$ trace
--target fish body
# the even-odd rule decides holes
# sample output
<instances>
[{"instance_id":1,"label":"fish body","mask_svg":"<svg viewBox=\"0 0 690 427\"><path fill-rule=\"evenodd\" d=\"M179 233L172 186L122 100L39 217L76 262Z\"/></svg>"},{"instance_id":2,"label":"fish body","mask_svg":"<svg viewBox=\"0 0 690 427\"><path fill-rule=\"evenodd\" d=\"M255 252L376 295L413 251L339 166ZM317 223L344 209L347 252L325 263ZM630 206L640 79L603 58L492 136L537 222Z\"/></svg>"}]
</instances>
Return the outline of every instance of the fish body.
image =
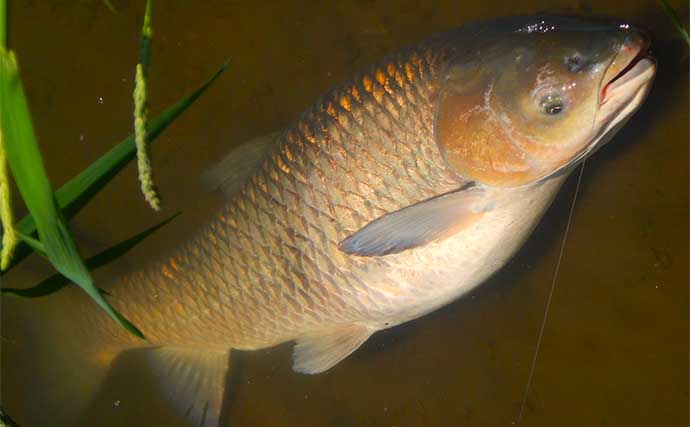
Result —
<instances>
[{"instance_id":1,"label":"fish body","mask_svg":"<svg viewBox=\"0 0 690 427\"><path fill-rule=\"evenodd\" d=\"M380 257L352 256L342 251L338 244L354 232L387 213L457 190L468 182L447 167L434 136L434 112L443 58L431 45L408 51L376 66L322 98L296 124L274 136L274 144L241 190L230 197L225 207L193 239L170 255L108 288L115 306L136 324L142 325L149 342L161 345L200 345L255 350L356 321L374 331L407 321L444 304L472 288L506 262L538 220L557 189L560 180L528 188L500 189L505 198L520 200L492 211L459 235L412 250ZM111 325L110 320L97 313L91 321Z\"/></svg>"},{"instance_id":2,"label":"fish body","mask_svg":"<svg viewBox=\"0 0 690 427\"><path fill-rule=\"evenodd\" d=\"M172 404L187 409L187 416L211 426L218 422L230 349L257 350L295 339L294 370L308 374L326 371L359 347L371 334L427 314L468 292L505 264L531 233L573 166L606 142L640 105L649 88L656 67L646 56L647 38L624 26L581 19L537 16L474 24L443 34L389 56L323 96L290 127L242 147L210 175L227 199L224 206L192 239L141 270L119 279L107 288L111 303L146 334L146 342L129 337L92 305L70 313L80 332L69 336L86 342L108 361L125 349L146 348L168 389L178 390ZM197 379L175 374L182 366L198 372Z\"/></svg>"}]
</instances>

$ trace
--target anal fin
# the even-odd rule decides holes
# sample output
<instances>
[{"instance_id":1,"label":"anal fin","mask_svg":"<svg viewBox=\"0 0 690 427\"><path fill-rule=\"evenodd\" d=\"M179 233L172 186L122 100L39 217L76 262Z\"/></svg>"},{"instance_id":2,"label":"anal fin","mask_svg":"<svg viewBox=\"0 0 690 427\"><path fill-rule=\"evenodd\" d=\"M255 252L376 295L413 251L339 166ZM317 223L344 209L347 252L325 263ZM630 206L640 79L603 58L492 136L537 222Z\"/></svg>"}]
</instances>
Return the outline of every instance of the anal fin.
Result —
<instances>
[{"instance_id":1,"label":"anal fin","mask_svg":"<svg viewBox=\"0 0 690 427\"><path fill-rule=\"evenodd\" d=\"M360 347L377 329L359 324L346 324L315 334L302 337L296 340L293 353L293 371L308 374L315 374L323 372L334 366Z\"/></svg>"},{"instance_id":2,"label":"anal fin","mask_svg":"<svg viewBox=\"0 0 690 427\"><path fill-rule=\"evenodd\" d=\"M215 351L168 347L162 347L147 351L147 357L153 372L160 382L167 400L172 406L189 420L191 426L198 427L217 427L221 413L226 377L229 366L229 351Z\"/></svg>"}]
</instances>

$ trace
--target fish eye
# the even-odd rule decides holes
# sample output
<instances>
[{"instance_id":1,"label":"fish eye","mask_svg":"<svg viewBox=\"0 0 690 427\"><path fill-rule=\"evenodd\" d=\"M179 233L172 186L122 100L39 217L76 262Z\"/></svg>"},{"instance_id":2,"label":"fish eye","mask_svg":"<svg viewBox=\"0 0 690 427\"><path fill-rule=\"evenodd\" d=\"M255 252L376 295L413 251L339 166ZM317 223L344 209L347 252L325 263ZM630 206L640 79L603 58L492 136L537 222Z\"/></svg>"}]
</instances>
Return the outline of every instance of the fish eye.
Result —
<instances>
[{"instance_id":1,"label":"fish eye","mask_svg":"<svg viewBox=\"0 0 690 427\"><path fill-rule=\"evenodd\" d=\"M565 103L561 95L557 92L553 92L542 96L539 102L539 107L541 111L545 114L550 115L557 115L562 113L565 109Z\"/></svg>"}]
</instances>

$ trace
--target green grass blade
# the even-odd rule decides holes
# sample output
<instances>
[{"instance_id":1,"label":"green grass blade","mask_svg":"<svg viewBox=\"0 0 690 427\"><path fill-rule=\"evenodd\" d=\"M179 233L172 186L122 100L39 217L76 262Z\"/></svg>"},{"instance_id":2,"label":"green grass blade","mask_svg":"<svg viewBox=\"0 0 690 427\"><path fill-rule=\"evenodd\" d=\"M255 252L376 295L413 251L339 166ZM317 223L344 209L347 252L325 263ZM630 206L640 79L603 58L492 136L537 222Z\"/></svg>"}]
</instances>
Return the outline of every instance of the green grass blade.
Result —
<instances>
[{"instance_id":1,"label":"green grass blade","mask_svg":"<svg viewBox=\"0 0 690 427\"><path fill-rule=\"evenodd\" d=\"M79 254L75 243L59 208L43 165L42 157L38 147L14 55L3 48L0 52L0 123L8 162L16 184L29 211L34 219L40 240L50 261L58 271L80 286L92 299L123 326L135 334L143 337L140 331L113 309L102 296L95 286L89 272Z\"/></svg>"},{"instance_id":2,"label":"green grass blade","mask_svg":"<svg viewBox=\"0 0 690 427\"><path fill-rule=\"evenodd\" d=\"M34 251L38 253L43 256L48 257L46 252L43 243L31 236L25 235L19 232L18 237L30 247Z\"/></svg>"},{"instance_id":3,"label":"green grass blade","mask_svg":"<svg viewBox=\"0 0 690 427\"><path fill-rule=\"evenodd\" d=\"M86 260L86 266L91 270L98 268L121 257L139 243L146 238L178 216L178 213L126 240L121 242L102 252ZM69 279L60 274L56 274L34 286L29 288L4 288L0 290L4 294L31 298L49 295L60 290L70 283Z\"/></svg>"},{"instance_id":4,"label":"green grass blade","mask_svg":"<svg viewBox=\"0 0 690 427\"><path fill-rule=\"evenodd\" d=\"M168 218L128 239L119 243L104 251L92 257L87 260L87 266L94 269L102 266L121 257L139 243L152 234L176 218L180 213L178 212Z\"/></svg>"},{"instance_id":5,"label":"green grass blade","mask_svg":"<svg viewBox=\"0 0 690 427\"><path fill-rule=\"evenodd\" d=\"M20 427L3 409L1 405L0 408L0 427Z\"/></svg>"},{"instance_id":6,"label":"green grass blade","mask_svg":"<svg viewBox=\"0 0 690 427\"><path fill-rule=\"evenodd\" d=\"M8 21L7 18L7 4L6 0L0 0L0 48L6 48L7 46Z\"/></svg>"},{"instance_id":7,"label":"green grass blade","mask_svg":"<svg viewBox=\"0 0 690 427\"><path fill-rule=\"evenodd\" d=\"M687 30L683 25L677 13L673 7L669 4L667 0L660 0L666 12L666 13L673 23L677 30L688 45L690 45L690 36Z\"/></svg>"},{"instance_id":8,"label":"green grass blade","mask_svg":"<svg viewBox=\"0 0 690 427\"><path fill-rule=\"evenodd\" d=\"M66 219L71 219L108 183L134 158L136 151L134 136L130 135L76 176L62 186L56 193L56 199ZM228 67L227 60L206 82L190 94L171 106L149 123L148 128L149 141L153 142L163 131L201 96ZM31 215L27 215L16 224L16 229L25 235L33 235L36 230L35 224ZM16 247L13 259L8 268L9 270L32 252L26 245L21 243Z\"/></svg>"},{"instance_id":9,"label":"green grass blade","mask_svg":"<svg viewBox=\"0 0 690 427\"><path fill-rule=\"evenodd\" d=\"M110 0L103 0L104 3L109 10L113 13L117 13L117 11Z\"/></svg>"}]
</instances>

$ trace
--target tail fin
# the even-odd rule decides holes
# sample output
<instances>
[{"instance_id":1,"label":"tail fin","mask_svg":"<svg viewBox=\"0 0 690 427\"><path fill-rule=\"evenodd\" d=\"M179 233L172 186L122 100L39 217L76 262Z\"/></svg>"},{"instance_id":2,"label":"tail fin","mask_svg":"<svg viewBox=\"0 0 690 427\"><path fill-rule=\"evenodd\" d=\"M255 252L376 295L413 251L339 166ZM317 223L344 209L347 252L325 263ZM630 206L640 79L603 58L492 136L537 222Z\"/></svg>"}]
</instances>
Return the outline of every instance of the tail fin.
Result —
<instances>
[{"instance_id":1,"label":"tail fin","mask_svg":"<svg viewBox=\"0 0 690 427\"><path fill-rule=\"evenodd\" d=\"M46 298L25 299L9 296L2 296L2 403L5 410L22 426L73 426L80 415L88 406L92 397L107 374L111 362L119 352L127 348L126 343L110 343L105 339L94 339L97 335L86 333L90 325L84 325L84 317L76 315L81 309L95 305L77 288L63 290Z\"/></svg>"},{"instance_id":2,"label":"tail fin","mask_svg":"<svg viewBox=\"0 0 690 427\"><path fill-rule=\"evenodd\" d=\"M229 365L229 349L151 347L150 343L131 336L121 329L94 305L83 292L73 286L46 298L25 299L3 296L1 340L2 360L0 404L20 426L60 426L125 425L172 425L176 422L203 427L217 427L221 414L226 377Z\"/></svg>"}]
</instances>

